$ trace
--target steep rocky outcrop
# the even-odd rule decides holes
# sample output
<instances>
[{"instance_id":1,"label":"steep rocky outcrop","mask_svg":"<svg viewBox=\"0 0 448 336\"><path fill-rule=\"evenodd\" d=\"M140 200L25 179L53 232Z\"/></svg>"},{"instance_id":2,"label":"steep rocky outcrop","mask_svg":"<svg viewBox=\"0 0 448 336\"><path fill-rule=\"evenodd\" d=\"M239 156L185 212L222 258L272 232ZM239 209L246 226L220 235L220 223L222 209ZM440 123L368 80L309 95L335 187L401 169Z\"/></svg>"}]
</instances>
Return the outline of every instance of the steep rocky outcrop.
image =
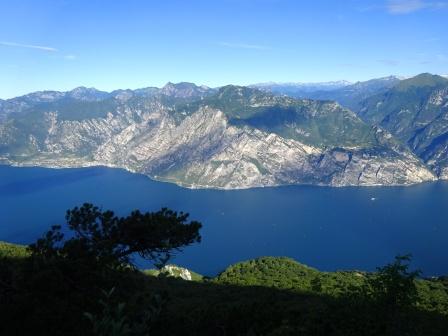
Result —
<instances>
[{"instance_id":1,"label":"steep rocky outcrop","mask_svg":"<svg viewBox=\"0 0 448 336\"><path fill-rule=\"evenodd\" d=\"M385 93L373 96L363 102L358 115L368 123L378 125L387 130L404 143L418 156L438 175L444 179L448 178L448 79L443 77L429 74L421 74L421 75L402 81Z\"/></svg>"},{"instance_id":2,"label":"steep rocky outcrop","mask_svg":"<svg viewBox=\"0 0 448 336\"><path fill-rule=\"evenodd\" d=\"M307 184L339 186L402 185L434 180L435 176L417 157L385 130L366 124L352 112L335 103L279 97L254 89L230 86L216 90L185 83L169 84L163 88L136 92L131 90L116 92L100 99L86 99L73 96L37 103L10 115L0 125L0 160L4 163L16 165L32 165L52 167L75 167L97 165L121 167L133 172L139 172L156 179L173 182L187 187L231 189L292 184ZM91 90L87 89L86 94L92 98Z\"/></svg>"}]
</instances>

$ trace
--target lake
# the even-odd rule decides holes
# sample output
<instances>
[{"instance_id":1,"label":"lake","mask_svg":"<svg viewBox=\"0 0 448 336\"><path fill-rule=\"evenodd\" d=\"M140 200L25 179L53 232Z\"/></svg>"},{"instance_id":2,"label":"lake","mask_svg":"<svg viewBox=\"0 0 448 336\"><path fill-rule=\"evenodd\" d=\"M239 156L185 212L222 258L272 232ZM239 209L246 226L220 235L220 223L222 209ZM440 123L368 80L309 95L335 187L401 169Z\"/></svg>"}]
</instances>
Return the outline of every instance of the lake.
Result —
<instances>
[{"instance_id":1,"label":"lake","mask_svg":"<svg viewBox=\"0 0 448 336\"><path fill-rule=\"evenodd\" d=\"M190 217L203 223L202 243L187 248L172 261L177 264L207 275L214 275L232 263L261 256L289 256L304 264L326 271L345 269L371 270L392 260L396 254L413 253L413 266L423 270L425 275L448 275L448 183L442 182L424 184L408 187L331 188L325 187L291 186L230 191L185 189L172 184L153 181L142 175L129 173L123 170L100 167L75 169L23 168L0 166L0 240L18 243L30 243L42 235L49 226L64 223L65 210L88 201L124 216L133 209L156 210L165 207L190 213Z\"/></svg>"}]
</instances>

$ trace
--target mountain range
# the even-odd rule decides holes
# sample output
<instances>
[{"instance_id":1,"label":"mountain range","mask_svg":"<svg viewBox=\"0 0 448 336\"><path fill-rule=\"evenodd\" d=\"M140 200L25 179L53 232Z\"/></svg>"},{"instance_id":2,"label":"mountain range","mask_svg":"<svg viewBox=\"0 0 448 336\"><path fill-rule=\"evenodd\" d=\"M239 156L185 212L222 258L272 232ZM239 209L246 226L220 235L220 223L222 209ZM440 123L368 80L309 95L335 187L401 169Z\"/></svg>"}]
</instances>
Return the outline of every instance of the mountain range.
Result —
<instances>
[{"instance_id":1,"label":"mountain range","mask_svg":"<svg viewBox=\"0 0 448 336\"><path fill-rule=\"evenodd\" d=\"M262 84L258 84L251 86L256 88L277 94L287 95L293 97L301 99L333 100L338 102L349 109L356 110L360 102L373 95L386 91L397 84L402 78L395 76L381 78L368 80L368 81L352 83L347 81L343 81L323 83L313 83L309 84L299 83L283 83L267 85Z\"/></svg>"},{"instance_id":2,"label":"mountain range","mask_svg":"<svg viewBox=\"0 0 448 336\"><path fill-rule=\"evenodd\" d=\"M293 184L306 184L340 186L405 185L448 178L448 79L438 75L422 74L412 78L404 79L390 77L355 83L341 82L311 84L258 84L247 87L231 85L218 88L211 88L190 83L169 83L161 88L152 87L134 90L119 90L108 92L82 87L67 92L49 91L37 92L7 100L0 100L0 163L20 166L27 165L51 167L76 167L98 165L117 167L144 174L154 179L172 182L188 187L232 189Z\"/></svg>"}]
</instances>

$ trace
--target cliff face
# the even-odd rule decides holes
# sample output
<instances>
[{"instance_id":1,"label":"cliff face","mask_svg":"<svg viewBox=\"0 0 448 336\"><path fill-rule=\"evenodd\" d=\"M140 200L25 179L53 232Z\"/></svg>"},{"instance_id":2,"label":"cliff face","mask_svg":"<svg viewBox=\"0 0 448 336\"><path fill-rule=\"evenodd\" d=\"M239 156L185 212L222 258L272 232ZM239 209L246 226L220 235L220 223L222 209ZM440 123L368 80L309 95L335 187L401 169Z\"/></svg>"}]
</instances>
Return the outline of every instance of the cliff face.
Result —
<instances>
[{"instance_id":1,"label":"cliff face","mask_svg":"<svg viewBox=\"0 0 448 336\"><path fill-rule=\"evenodd\" d=\"M382 128L369 126L350 111L333 102L324 102L278 97L253 89L230 86L215 90L186 83L169 84L164 89L131 90L105 94L86 89L87 99L83 95L83 90L77 90L76 94L53 94L51 101L28 103L27 107L11 111L11 103L2 102L10 107L0 120L0 162L16 165L32 165L52 167L75 167L97 165L125 168L130 171L143 173L153 178L173 182L184 186L231 189L290 184L311 184L337 186L402 185L434 180L435 176L413 153Z\"/></svg>"},{"instance_id":2,"label":"cliff face","mask_svg":"<svg viewBox=\"0 0 448 336\"><path fill-rule=\"evenodd\" d=\"M387 130L404 143L433 171L441 178L448 179L448 79L443 77L429 74L423 74L403 81L383 94L374 95L362 103L362 107L359 111L359 116L368 123L377 125Z\"/></svg>"}]
</instances>

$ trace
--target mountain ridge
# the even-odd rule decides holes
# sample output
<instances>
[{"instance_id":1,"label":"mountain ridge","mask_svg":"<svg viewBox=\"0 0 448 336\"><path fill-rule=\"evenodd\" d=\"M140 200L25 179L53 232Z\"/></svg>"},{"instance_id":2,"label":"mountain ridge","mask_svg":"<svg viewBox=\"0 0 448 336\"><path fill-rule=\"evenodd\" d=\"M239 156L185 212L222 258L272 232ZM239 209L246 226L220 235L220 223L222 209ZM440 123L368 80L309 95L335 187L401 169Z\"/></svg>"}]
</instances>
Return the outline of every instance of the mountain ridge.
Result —
<instances>
[{"instance_id":1,"label":"mountain ridge","mask_svg":"<svg viewBox=\"0 0 448 336\"><path fill-rule=\"evenodd\" d=\"M364 101L358 115L364 120L372 124L376 124L392 133L403 142L439 175L443 178L448 178L448 126L447 122L448 116L448 79L443 77L426 73L403 81L385 93L375 95Z\"/></svg>"},{"instance_id":2,"label":"mountain ridge","mask_svg":"<svg viewBox=\"0 0 448 336\"><path fill-rule=\"evenodd\" d=\"M124 168L130 171L142 173L152 178L194 188L234 189L292 184L308 184L338 186L404 185L436 180L436 176L405 146L381 126L368 124L351 111L332 101L320 101L282 96L252 88L232 85L214 89L189 83L168 84L163 88L114 91L106 97L94 89L76 88L75 95L37 98L35 104L25 99L24 106L16 99L17 110L7 113L0 125L0 161L7 164L20 165L37 165L51 167L72 167L98 165ZM81 93L85 93L90 99L84 99Z\"/></svg>"}]
</instances>

